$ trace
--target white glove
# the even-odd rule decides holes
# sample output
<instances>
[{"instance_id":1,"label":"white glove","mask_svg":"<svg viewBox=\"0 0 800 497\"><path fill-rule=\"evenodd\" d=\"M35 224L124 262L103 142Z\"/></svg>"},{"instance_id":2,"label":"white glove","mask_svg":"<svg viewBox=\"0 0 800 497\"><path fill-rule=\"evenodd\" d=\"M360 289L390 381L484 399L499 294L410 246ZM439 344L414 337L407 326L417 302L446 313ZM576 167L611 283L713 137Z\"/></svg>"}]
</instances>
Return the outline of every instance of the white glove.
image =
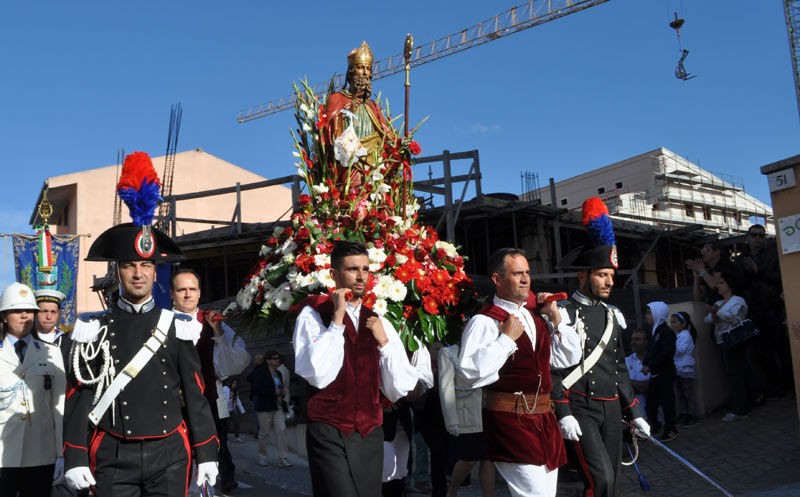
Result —
<instances>
[{"instance_id":1,"label":"white glove","mask_svg":"<svg viewBox=\"0 0 800 497\"><path fill-rule=\"evenodd\" d=\"M582 433L580 426L577 420L574 416L570 415L566 416L558 421L560 430L563 438L569 440L578 441Z\"/></svg>"},{"instance_id":2,"label":"white glove","mask_svg":"<svg viewBox=\"0 0 800 497\"><path fill-rule=\"evenodd\" d=\"M89 467L82 466L73 468L67 471L64 476L69 487L78 490L86 489L96 484L96 482Z\"/></svg>"},{"instance_id":3,"label":"white glove","mask_svg":"<svg viewBox=\"0 0 800 497\"><path fill-rule=\"evenodd\" d=\"M288 411L285 417L285 419L289 420L294 418L294 410L292 404L288 404L287 411Z\"/></svg>"},{"instance_id":4,"label":"white glove","mask_svg":"<svg viewBox=\"0 0 800 497\"><path fill-rule=\"evenodd\" d=\"M650 435L650 426L642 417L638 417L633 419L631 423L634 428L634 434L640 437L645 437Z\"/></svg>"},{"instance_id":5,"label":"white glove","mask_svg":"<svg viewBox=\"0 0 800 497\"><path fill-rule=\"evenodd\" d=\"M197 486L202 487L204 480L208 480L210 486L214 487L218 473L218 467L216 461L200 463L197 466Z\"/></svg>"},{"instance_id":6,"label":"white glove","mask_svg":"<svg viewBox=\"0 0 800 497\"><path fill-rule=\"evenodd\" d=\"M459 431L458 424L453 424L455 425L450 425L446 427L446 429L451 436L458 437L459 435Z\"/></svg>"},{"instance_id":7,"label":"white glove","mask_svg":"<svg viewBox=\"0 0 800 497\"><path fill-rule=\"evenodd\" d=\"M53 484L61 483L64 478L64 461L63 457L56 458L53 477Z\"/></svg>"}]
</instances>

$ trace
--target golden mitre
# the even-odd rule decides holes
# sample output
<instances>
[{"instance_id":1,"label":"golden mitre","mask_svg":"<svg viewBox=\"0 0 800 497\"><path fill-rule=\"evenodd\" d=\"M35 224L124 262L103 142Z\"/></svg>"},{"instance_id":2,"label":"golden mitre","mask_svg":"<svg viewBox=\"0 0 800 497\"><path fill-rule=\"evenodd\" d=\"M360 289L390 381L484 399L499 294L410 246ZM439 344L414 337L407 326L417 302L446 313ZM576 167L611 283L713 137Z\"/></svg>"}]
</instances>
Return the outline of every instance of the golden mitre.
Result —
<instances>
[{"instance_id":1,"label":"golden mitre","mask_svg":"<svg viewBox=\"0 0 800 497\"><path fill-rule=\"evenodd\" d=\"M348 67L351 67L357 64L363 64L367 66L371 67L373 63L373 55L370 48L366 42L367 41L363 41L361 46L357 49L353 49L348 55Z\"/></svg>"}]
</instances>

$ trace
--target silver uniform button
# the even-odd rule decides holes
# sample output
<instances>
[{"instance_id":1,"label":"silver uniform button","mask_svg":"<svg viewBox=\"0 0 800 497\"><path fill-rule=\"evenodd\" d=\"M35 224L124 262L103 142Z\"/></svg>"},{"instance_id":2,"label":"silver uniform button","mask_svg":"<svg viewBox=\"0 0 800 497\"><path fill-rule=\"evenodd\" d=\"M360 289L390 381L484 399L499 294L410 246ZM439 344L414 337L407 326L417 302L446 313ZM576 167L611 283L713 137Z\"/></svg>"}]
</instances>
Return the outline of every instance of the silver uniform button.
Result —
<instances>
[{"instance_id":1,"label":"silver uniform button","mask_svg":"<svg viewBox=\"0 0 800 497\"><path fill-rule=\"evenodd\" d=\"M167 420L167 415L164 415L163 418L165 420Z\"/></svg>"},{"instance_id":2,"label":"silver uniform button","mask_svg":"<svg viewBox=\"0 0 800 497\"><path fill-rule=\"evenodd\" d=\"M163 402L163 405L167 405L168 403L167 399L166 401L165 399Z\"/></svg>"},{"instance_id":3,"label":"silver uniform button","mask_svg":"<svg viewBox=\"0 0 800 497\"><path fill-rule=\"evenodd\" d=\"M167 362L166 361L165 358L162 358L161 361L163 363Z\"/></svg>"},{"instance_id":4,"label":"silver uniform button","mask_svg":"<svg viewBox=\"0 0 800 497\"><path fill-rule=\"evenodd\" d=\"M111 337L114 337L115 335L114 331L113 333L112 331L110 334Z\"/></svg>"},{"instance_id":5,"label":"silver uniform button","mask_svg":"<svg viewBox=\"0 0 800 497\"><path fill-rule=\"evenodd\" d=\"M167 375L167 372L166 371L162 371L162 375L165 376Z\"/></svg>"},{"instance_id":6,"label":"silver uniform button","mask_svg":"<svg viewBox=\"0 0 800 497\"><path fill-rule=\"evenodd\" d=\"M125 415L124 417L124 421L125 419L126 421L130 419L131 418L127 415Z\"/></svg>"},{"instance_id":7,"label":"silver uniform button","mask_svg":"<svg viewBox=\"0 0 800 497\"><path fill-rule=\"evenodd\" d=\"M116 364L120 363L119 362L119 359L115 359L114 362Z\"/></svg>"},{"instance_id":8,"label":"silver uniform button","mask_svg":"<svg viewBox=\"0 0 800 497\"><path fill-rule=\"evenodd\" d=\"M166 435L167 433L167 431L166 430L162 430L162 434Z\"/></svg>"},{"instance_id":9,"label":"silver uniform button","mask_svg":"<svg viewBox=\"0 0 800 497\"><path fill-rule=\"evenodd\" d=\"M114 350L118 347L116 345L112 345L111 348L113 350Z\"/></svg>"},{"instance_id":10,"label":"silver uniform button","mask_svg":"<svg viewBox=\"0 0 800 497\"><path fill-rule=\"evenodd\" d=\"M127 406L127 401L122 401L121 404L123 406Z\"/></svg>"},{"instance_id":11,"label":"silver uniform button","mask_svg":"<svg viewBox=\"0 0 800 497\"><path fill-rule=\"evenodd\" d=\"M131 433L131 430L127 430L126 433L127 435L131 435L132 431Z\"/></svg>"}]
</instances>

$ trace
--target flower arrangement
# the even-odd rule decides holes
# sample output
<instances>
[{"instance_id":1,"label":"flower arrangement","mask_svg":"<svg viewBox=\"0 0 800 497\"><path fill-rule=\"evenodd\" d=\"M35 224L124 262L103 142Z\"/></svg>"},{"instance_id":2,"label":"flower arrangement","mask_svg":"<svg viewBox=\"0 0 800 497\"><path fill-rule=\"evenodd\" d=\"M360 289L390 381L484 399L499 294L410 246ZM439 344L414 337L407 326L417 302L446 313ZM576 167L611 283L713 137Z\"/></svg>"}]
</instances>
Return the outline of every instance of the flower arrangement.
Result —
<instances>
[{"instance_id":1,"label":"flower arrangement","mask_svg":"<svg viewBox=\"0 0 800 497\"><path fill-rule=\"evenodd\" d=\"M246 279L234 305L244 316L256 319L284 319L291 307L310 295L327 293L335 287L330 271L330 254L337 239L362 242L367 246L371 274L363 300L364 305L391 321L409 350L415 350L421 341L429 343L463 327L467 310L477 306L471 281L464 272L463 259L452 244L439 239L435 229L417 224L418 203L414 197L409 172L411 155L420 153L420 147L411 137L418 127L405 138L394 128L391 118L385 121L382 140L371 152L364 149L352 128L353 114L344 117L352 123L335 140L330 136L325 106L304 81L300 87L295 84L297 129L292 134L298 175L304 179L307 189L299 198L299 209L291 216L291 227L277 227L260 252L260 260Z\"/></svg>"}]
</instances>

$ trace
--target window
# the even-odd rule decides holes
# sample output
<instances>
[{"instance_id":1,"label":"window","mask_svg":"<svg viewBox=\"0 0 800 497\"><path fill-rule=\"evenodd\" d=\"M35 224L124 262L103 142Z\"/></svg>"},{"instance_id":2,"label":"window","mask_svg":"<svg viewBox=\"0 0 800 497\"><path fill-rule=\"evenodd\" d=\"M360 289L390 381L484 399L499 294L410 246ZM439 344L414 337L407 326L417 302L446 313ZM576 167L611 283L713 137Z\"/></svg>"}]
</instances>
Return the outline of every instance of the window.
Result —
<instances>
[{"instance_id":1,"label":"window","mask_svg":"<svg viewBox=\"0 0 800 497\"><path fill-rule=\"evenodd\" d=\"M693 204L687 203L684 204L685 210L685 216L688 217L694 218L694 208Z\"/></svg>"},{"instance_id":2,"label":"window","mask_svg":"<svg viewBox=\"0 0 800 497\"><path fill-rule=\"evenodd\" d=\"M604 187L600 187L596 189L598 194L602 194L605 193L605 189Z\"/></svg>"},{"instance_id":3,"label":"window","mask_svg":"<svg viewBox=\"0 0 800 497\"><path fill-rule=\"evenodd\" d=\"M566 198L562 198L560 201L560 205L564 206L567 205L568 201Z\"/></svg>"},{"instance_id":4,"label":"window","mask_svg":"<svg viewBox=\"0 0 800 497\"><path fill-rule=\"evenodd\" d=\"M703 209L703 216L705 220L710 220L712 219L710 207L708 206L704 206Z\"/></svg>"},{"instance_id":5,"label":"window","mask_svg":"<svg viewBox=\"0 0 800 497\"><path fill-rule=\"evenodd\" d=\"M617 189L621 189L623 186L623 182L620 181L615 183L615 188Z\"/></svg>"}]
</instances>

